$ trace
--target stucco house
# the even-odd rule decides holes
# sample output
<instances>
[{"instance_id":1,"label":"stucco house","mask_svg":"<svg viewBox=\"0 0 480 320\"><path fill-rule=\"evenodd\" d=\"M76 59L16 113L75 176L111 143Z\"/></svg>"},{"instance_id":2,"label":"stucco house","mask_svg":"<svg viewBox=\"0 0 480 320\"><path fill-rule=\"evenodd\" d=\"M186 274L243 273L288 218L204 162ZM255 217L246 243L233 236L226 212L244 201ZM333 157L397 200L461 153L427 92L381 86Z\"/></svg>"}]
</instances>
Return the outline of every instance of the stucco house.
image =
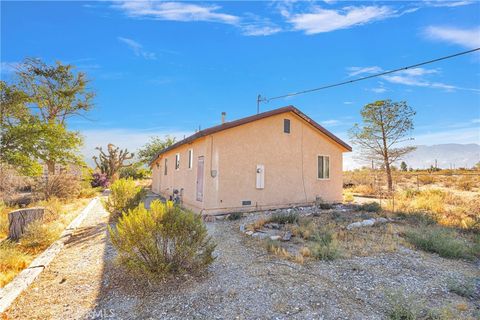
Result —
<instances>
[{"instance_id":1,"label":"stucco house","mask_svg":"<svg viewBox=\"0 0 480 320\"><path fill-rule=\"evenodd\" d=\"M222 124L199 131L162 151L151 161L152 175L152 191L167 197L177 194L184 206L202 214L214 214L238 211L249 211L310 204L319 199L328 202L340 202L342 198L342 153L351 151L351 147L293 106L288 106L226 123L222 113Z\"/></svg>"}]
</instances>

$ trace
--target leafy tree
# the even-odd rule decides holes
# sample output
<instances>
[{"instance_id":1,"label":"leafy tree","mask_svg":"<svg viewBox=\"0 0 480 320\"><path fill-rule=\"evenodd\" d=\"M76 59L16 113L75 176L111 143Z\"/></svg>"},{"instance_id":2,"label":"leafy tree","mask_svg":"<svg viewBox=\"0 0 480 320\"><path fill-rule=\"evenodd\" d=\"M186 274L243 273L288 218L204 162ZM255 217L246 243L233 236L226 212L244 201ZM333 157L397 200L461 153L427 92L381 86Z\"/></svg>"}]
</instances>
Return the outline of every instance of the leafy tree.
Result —
<instances>
[{"instance_id":1,"label":"leafy tree","mask_svg":"<svg viewBox=\"0 0 480 320\"><path fill-rule=\"evenodd\" d=\"M37 119L31 114L27 104L29 100L27 95L14 85L8 85L5 81L0 81L0 161L4 166L5 164L15 167L22 175L35 175L41 173L41 167L31 155L35 152L40 130Z\"/></svg>"},{"instance_id":2,"label":"leafy tree","mask_svg":"<svg viewBox=\"0 0 480 320\"><path fill-rule=\"evenodd\" d=\"M122 150L118 147L112 144L108 144L107 149L107 153L102 150L102 147L95 148L100 151L99 157L95 156L93 158L97 168L99 169L102 174L106 174L109 181L113 181L117 179L119 170L126 167L133 165L131 164L125 164L125 161L132 159L135 156L126 149Z\"/></svg>"},{"instance_id":3,"label":"leafy tree","mask_svg":"<svg viewBox=\"0 0 480 320\"><path fill-rule=\"evenodd\" d=\"M92 101L94 94L87 87L88 82L83 72L73 73L73 66L56 62L55 66L50 66L38 59L26 58L17 71L18 81L17 87L28 97L29 106L37 122L37 128L42 134L38 137L40 150L33 155L47 163L49 173L54 173L56 163L78 163L80 159L77 155L78 150L82 143L79 132L71 132L66 129L66 120L73 116L83 116L84 112L89 111L93 106ZM33 134L28 135L34 139Z\"/></svg>"},{"instance_id":4,"label":"leafy tree","mask_svg":"<svg viewBox=\"0 0 480 320\"><path fill-rule=\"evenodd\" d=\"M401 171L405 172L409 169L407 169L407 165L405 161L402 161L400 167Z\"/></svg>"},{"instance_id":5,"label":"leafy tree","mask_svg":"<svg viewBox=\"0 0 480 320\"><path fill-rule=\"evenodd\" d=\"M477 162L473 168L473 169L478 170L480 170L480 161L478 162Z\"/></svg>"},{"instance_id":6,"label":"leafy tree","mask_svg":"<svg viewBox=\"0 0 480 320\"><path fill-rule=\"evenodd\" d=\"M161 137L155 136L156 137L151 137L150 141L143 146L143 147L138 150L138 155L139 161L145 164L149 164L158 153L172 145L177 141L174 137L166 136L163 140Z\"/></svg>"},{"instance_id":7,"label":"leafy tree","mask_svg":"<svg viewBox=\"0 0 480 320\"><path fill-rule=\"evenodd\" d=\"M356 124L350 131L350 135L354 144L360 147L362 156L369 160L376 161L382 163L387 176L388 190L392 192L393 188L391 169L391 164L415 149L413 146L398 146L398 144L412 139L407 137L413 129L413 118L416 112L404 102L393 102L390 100L381 100L365 105L361 112L363 123L362 125Z\"/></svg>"}]
</instances>

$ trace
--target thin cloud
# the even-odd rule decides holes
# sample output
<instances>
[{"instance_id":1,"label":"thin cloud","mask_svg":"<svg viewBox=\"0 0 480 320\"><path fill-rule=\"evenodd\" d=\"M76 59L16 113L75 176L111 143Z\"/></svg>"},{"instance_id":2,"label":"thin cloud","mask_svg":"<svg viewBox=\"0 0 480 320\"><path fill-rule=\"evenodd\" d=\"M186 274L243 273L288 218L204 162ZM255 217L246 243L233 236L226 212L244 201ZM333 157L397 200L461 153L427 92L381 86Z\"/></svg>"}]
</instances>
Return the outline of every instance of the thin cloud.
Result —
<instances>
[{"instance_id":1,"label":"thin cloud","mask_svg":"<svg viewBox=\"0 0 480 320\"><path fill-rule=\"evenodd\" d=\"M326 120L321 122L321 123L323 126L327 126L331 127L340 125L342 123L338 120L334 119L329 119L331 120Z\"/></svg>"},{"instance_id":2,"label":"thin cloud","mask_svg":"<svg viewBox=\"0 0 480 320\"><path fill-rule=\"evenodd\" d=\"M117 37L117 39L121 42L125 44L133 51L136 56L142 57L146 59L152 60L156 59L156 55L155 53L144 50L142 45L139 43L131 39L122 37Z\"/></svg>"},{"instance_id":3,"label":"thin cloud","mask_svg":"<svg viewBox=\"0 0 480 320\"><path fill-rule=\"evenodd\" d=\"M387 91L387 89L383 87L374 87L376 88L371 88L370 91L377 93L383 93Z\"/></svg>"},{"instance_id":4,"label":"thin cloud","mask_svg":"<svg viewBox=\"0 0 480 320\"><path fill-rule=\"evenodd\" d=\"M399 71L389 75L382 76L381 78L391 83L419 87L427 87L435 89L441 89L447 91L463 90L476 92L480 92L480 89L459 87L454 85L428 80L427 76L435 75L440 73L439 69L427 69L421 67ZM381 67L375 66L370 66L368 67L351 67L346 69L349 71L349 76L352 75L359 76L372 74L384 71ZM377 91L375 89L369 89L375 92L384 92L382 89L377 88Z\"/></svg>"},{"instance_id":5,"label":"thin cloud","mask_svg":"<svg viewBox=\"0 0 480 320\"><path fill-rule=\"evenodd\" d=\"M204 21L224 23L235 25L240 21L240 18L234 15L218 12L221 7L216 5L206 5L177 2L165 2L143 1L123 1L113 6L123 11L129 16L133 17L157 19L158 20L183 21Z\"/></svg>"},{"instance_id":6,"label":"thin cloud","mask_svg":"<svg viewBox=\"0 0 480 320\"><path fill-rule=\"evenodd\" d=\"M459 45L468 48L473 48L480 47L480 27L473 28L469 29L464 29L452 27L433 26L429 26L424 30L424 34L430 39L442 41L451 43Z\"/></svg>"},{"instance_id":7,"label":"thin cloud","mask_svg":"<svg viewBox=\"0 0 480 320\"><path fill-rule=\"evenodd\" d=\"M345 29L385 19L394 16L396 11L387 6L352 6L346 7L340 10L328 9L324 9L318 6L313 6L311 12L308 13L292 14L283 11L283 15L287 17L287 21L292 24L295 30L303 31L307 34L315 34L329 32L341 29Z\"/></svg>"},{"instance_id":8,"label":"thin cloud","mask_svg":"<svg viewBox=\"0 0 480 320\"><path fill-rule=\"evenodd\" d=\"M372 66L370 67L351 67L347 68L349 78L350 77L365 74L374 74L383 71L382 68L381 68L377 66Z\"/></svg>"},{"instance_id":9,"label":"thin cloud","mask_svg":"<svg viewBox=\"0 0 480 320\"><path fill-rule=\"evenodd\" d=\"M434 7L455 7L469 5L474 3L474 1L468 0L459 1L443 0L438 0L434 1L426 1L424 4L424 5Z\"/></svg>"}]
</instances>

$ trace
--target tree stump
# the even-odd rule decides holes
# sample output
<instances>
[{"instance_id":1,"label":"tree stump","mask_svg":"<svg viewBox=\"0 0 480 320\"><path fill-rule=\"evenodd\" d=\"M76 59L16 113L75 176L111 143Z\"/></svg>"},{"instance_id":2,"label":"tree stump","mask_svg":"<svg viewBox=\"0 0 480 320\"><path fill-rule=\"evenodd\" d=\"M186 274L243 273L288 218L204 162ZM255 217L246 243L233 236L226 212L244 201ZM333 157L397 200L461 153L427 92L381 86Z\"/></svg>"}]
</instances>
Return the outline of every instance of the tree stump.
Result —
<instances>
[{"instance_id":1,"label":"tree stump","mask_svg":"<svg viewBox=\"0 0 480 320\"><path fill-rule=\"evenodd\" d=\"M31 223L38 220L42 220L44 215L45 209L40 207L32 208L21 209L10 212L8 216L9 218L9 232L8 239L14 241L18 241L22 235L25 231L26 227Z\"/></svg>"}]
</instances>

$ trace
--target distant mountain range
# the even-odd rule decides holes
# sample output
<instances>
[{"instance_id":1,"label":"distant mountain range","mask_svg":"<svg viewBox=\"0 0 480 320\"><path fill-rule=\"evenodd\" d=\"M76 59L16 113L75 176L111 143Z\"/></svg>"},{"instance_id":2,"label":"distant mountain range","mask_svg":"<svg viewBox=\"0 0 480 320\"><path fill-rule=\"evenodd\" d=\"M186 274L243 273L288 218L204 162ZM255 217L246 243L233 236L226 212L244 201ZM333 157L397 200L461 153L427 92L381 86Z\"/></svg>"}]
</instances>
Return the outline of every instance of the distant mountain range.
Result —
<instances>
[{"instance_id":1,"label":"distant mountain range","mask_svg":"<svg viewBox=\"0 0 480 320\"><path fill-rule=\"evenodd\" d=\"M470 168L480 161L480 144L439 144L430 146L424 145L418 145L416 150L403 159L407 163L408 167L424 169L422 168L428 168L432 165L435 166L435 161L437 161L437 166L444 169L465 167L466 168Z\"/></svg>"}]
</instances>

